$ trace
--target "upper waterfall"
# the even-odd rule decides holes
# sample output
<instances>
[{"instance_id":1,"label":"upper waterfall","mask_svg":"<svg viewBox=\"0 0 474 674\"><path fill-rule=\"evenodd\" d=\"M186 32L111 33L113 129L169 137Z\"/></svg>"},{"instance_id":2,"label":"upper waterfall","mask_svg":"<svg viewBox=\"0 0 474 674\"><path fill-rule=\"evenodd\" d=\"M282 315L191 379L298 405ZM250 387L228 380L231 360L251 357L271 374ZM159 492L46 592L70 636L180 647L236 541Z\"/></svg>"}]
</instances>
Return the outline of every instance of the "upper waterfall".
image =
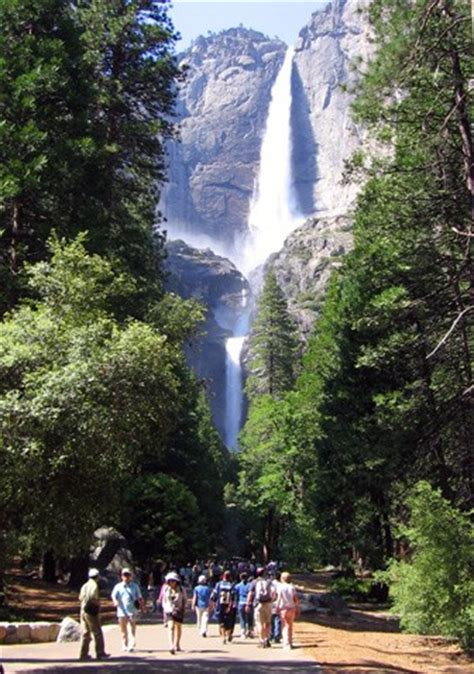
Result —
<instances>
[{"instance_id":1,"label":"upper waterfall","mask_svg":"<svg viewBox=\"0 0 474 674\"><path fill-rule=\"evenodd\" d=\"M270 254L279 250L287 237L301 221L298 212L292 177L292 136L291 123L293 48L289 47L286 52L285 57L272 89L267 121L261 148L259 174L254 186L248 221L248 233L239 266L245 274L264 263Z\"/></svg>"}]
</instances>

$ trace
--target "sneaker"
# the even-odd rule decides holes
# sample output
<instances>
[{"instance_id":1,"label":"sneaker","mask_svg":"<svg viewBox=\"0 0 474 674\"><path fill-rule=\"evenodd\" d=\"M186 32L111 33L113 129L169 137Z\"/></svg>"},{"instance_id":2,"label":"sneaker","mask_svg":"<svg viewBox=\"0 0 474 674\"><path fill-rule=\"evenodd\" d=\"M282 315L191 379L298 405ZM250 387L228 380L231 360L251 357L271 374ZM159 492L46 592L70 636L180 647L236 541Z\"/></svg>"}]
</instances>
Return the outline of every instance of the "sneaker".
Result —
<instances>
[{"instance_id":1,"label":"sneaker","mask_svg":"<svg viewBox=\"0 0 474 674\"><path fill-rule=\"evenodd\" d=\"M269 639L267 639L265 643L265 645L267 648L271 647L271 643Z\"/></svg>"},{"instance_id":2,"label":"sneaker","mask_svg":"<svg viewBox=\"0 0 474 674\"><path fill-rule=\"evenodd\" d=\"M92 660L92 656L88 655L83 655L79 657L80 662L81 661L87 661Z\"/></svg>"},{"instance_id":3,"label":"sneaker","mask_svg":"<svg viewBox=\"0 0 474 674\"><path fill-rule=\"evenodd\" d=\"M97 660L103 660L107 659L111 657L110 654L106 653L102 653L102 654L97 656Z\"/></svg>"},{"instance_id":4,"label":"sneaker","mask_svg":"<svg viewBox=\"0 0 474 674\"><path fill-rule=\"evenodd\" d=\"M171 647L170 652L173 656L175 654L175 650L176 649L172 648Z\"/></svg>"},{"instance_id":5,"label":"sneaker","mask_svg":"<svg viewBox=\"0 0 474 674\"><path fill-rule=\"evenodd\" d=\"M232 642L233 636L234 635L229 635L228 639L229 643Z\"/></svg>"},{"instance_id":6,"label":"sneaker","mask_svg":"<svg viewBox=\"0 0 474 674\"><path fill-rule=\"evenodd\" d=\"M207 638L207 632L206 634L205 632L200 635L205 638L206 636Z\"/></svg>"}]
</instances>

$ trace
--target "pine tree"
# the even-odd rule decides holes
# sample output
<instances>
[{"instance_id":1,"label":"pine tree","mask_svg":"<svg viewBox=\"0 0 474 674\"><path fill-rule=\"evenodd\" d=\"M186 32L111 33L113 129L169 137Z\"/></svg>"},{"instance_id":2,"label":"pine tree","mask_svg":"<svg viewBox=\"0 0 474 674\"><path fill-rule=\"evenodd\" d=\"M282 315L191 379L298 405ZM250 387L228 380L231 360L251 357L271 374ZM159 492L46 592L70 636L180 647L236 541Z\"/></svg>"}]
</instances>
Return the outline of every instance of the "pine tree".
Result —
<instances>
[{"instance_id":1,"label":"pine tree","mask_svg":"<svg viewBox=\"0 0 474 674\"><path fill-rule=\"evenodd\" d=\"M275 273L271 270L266 274L261 295L259 299L256 319L252 327L252 334L249 347L250 351L250 358L249 367L250 375L247 382L247 391L250 398L258 394L268 394L273 397L279 397L286 391L290 390L294 382L297 343L295 326L289 313L286 299L278 283Z\"/></svg>"}]
</instances>

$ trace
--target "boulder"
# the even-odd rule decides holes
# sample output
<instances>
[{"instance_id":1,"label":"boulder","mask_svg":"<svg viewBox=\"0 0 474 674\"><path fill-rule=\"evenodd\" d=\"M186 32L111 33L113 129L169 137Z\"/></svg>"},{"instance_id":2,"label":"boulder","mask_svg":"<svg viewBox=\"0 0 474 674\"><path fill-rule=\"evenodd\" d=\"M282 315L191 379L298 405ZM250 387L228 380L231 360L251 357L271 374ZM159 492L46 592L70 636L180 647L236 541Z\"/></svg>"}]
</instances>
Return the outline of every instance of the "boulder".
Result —
<instances>
[{"instance_id":1,"label":"boulder","mask_svg":"<svg viewBox=\"0 0 474 674\"><path fill-rule=\"evenodd\" d=\"M58 642L68 642L79 641L81 637L81 628L79 623L75 620L69 617L63 619L60 625L56 640Z\"/></svg>"},{"instance_id":2,"label":"boulder","mask_svg":"<svg viewBox=\"0 0 474 674\"><path fill-rule=\"evenodd\" d=\"M90 553L90 564L98 568L101 572L101 581L106 584L107 588L111 589L120 578L120 573L122 568L129 567L134 574L134 565L131 552L128 547L128 543L123 535L113 527L107 527L103 526L95 531Z\"/></svg>"},{"instance_id":3,"label":"boulder","mask_svg":"<svg viewBox=\"0 0 474 674\"><path fill-rule=\"evenodd\" d=\"M17 627L13 624L9 623L6 624L4 624L6 629L6 633L4 638L3 643L8 644L14 644L18 643L18 636L16 628Z\"/></svg>"},{"instance_id":4,"label":"boulder","mask_svg":"<svg viewBox=\"0 0 474 674\"><path fill-rule=\"evenodd\" d=\"M17 622L12 624L16 630L16 638L18 643L28 643L30 640L30 623L19 623Z\"/></svg>"}]
</instances>

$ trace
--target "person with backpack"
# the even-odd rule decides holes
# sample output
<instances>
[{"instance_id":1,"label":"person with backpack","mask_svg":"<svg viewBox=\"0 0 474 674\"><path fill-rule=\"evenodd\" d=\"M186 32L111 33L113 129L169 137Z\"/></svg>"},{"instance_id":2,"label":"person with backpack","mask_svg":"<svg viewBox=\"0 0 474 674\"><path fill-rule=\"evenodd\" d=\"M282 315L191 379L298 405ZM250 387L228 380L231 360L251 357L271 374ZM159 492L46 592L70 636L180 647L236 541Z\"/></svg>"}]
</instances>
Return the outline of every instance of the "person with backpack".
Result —
<instances>
[{"instance_id":1,"label":"person with backpack","mask_svg":"<svg viewBox=\"0 0 474 674\"><path fill-rule=\"evenodd\" d=\"M219 632L223 639L224 644L232 641L236 614L236 593L232 581L231 572L227 570L223 573L222 579L216 585L211 596L211 598L215 604L215 612L219 625Z\"/></svg>"},{"instance_id":2,"label":"person with backpack","mask_svg":"<svg viewBox=\"0 0 474 674\"><path fill-rule=\"evenodd\" d=\"M203 637L207 637L207 629L209 617L209 612L212 607L211 598L212 591L208 584L207 579L205 575L200 575L198 579L198 584L193 588L192 609L196 611L198 633Z\"/></svg>"},{"instance_id":3,"label":"person with backpack","mask_svg":"<svg viewBox=\"0 0 474 674\"><path fill-rule=\"evenodd\" d=\"M170 653L173 655L181 650L180 644L186 604L186 595L181 586L181 579L177 572L173 571L167 574L165 578L166 584L163 593L162 605L164 616L169 632Z\"/></svg>"},{"instance_id":4,"label":"person with backpack","mask_svg":"<svg viewBox=\"0 0 474 674\"><path fill-rule=\"evenodd\" d=\"M272 602L274 598L274 593L271 581L266 579L265 574L265 568L259 567L255 571L256 579L252 582L247 600L247 605L249 609L253 606L255 623L260 647L265 648L270 646L270 635L272 616Z\"/></svg>"},{"instance_id":5,"label":"person with backpack","mask_svg":"<svg viewBox=\"0 0 474 674\"><path fill-rule=\"evenodd\" d=\"M235 586L235 590L237 597L237 606L241 632L240 637L247 638L253 636L253 607L247 607L247 600L251 585L248 581L248 575L245 571L240 574L240 582Z\"/></svg>"},{"instance_id":6,"label":"person with backpack","mask_svg":"<svg viewBox=\"0 0 474 674\"><path fill-rule=\"evenodd\" d=\"M117 583L114 587L111 595L113 603L117 610L117 614L121 635L123 650L131 652L134 651L136 644L136 628L138 612L145 609L145 605L139 585L132 578L132 574L130 569L124 568L121 573L121 582Z\"/></svg>"},{"instance_id":7,"label":"person with backpack","mask_svg":"<svg viewBox=\"0 0 474 674\"><path fill-rule=\"evenodd\" d=\"M299 599L295 587L290 581L290 574L284 571L281 575L281 581L278 590L276 605L277 610L281 618L282 624L283 639L284 649L289 650L293 648L293 625L295 618L299 613Z\"/></svg>"}]
</instances>

